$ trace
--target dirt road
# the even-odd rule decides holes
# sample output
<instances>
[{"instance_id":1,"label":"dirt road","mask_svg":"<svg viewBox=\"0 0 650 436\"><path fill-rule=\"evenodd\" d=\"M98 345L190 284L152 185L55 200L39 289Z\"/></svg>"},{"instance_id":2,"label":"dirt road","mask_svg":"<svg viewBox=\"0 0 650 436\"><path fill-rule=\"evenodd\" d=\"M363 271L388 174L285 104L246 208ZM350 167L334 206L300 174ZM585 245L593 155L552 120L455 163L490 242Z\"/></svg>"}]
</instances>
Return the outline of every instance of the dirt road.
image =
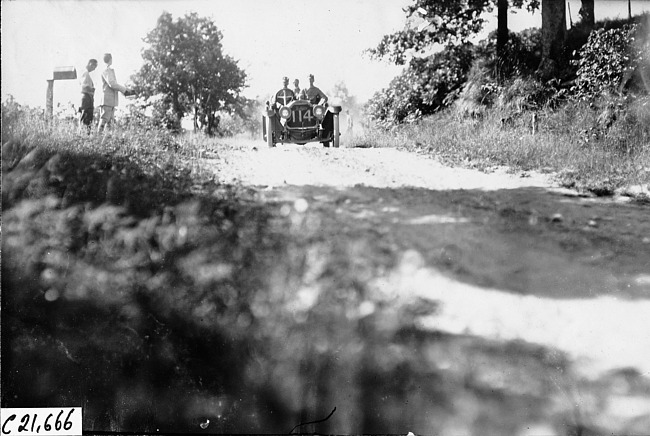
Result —
<instances>
[{"instance_id":1,"label":"dirt road","mask_svg":"<svg viewBox=\"0 0 650 436\"><path fill-rule=\"evenodd\" d=\"M343 289L362 289L359 299L344 302L347 320L371 320L375 331L411 331L413 340L376 339L379 354L416 353L423 363L448 373L448 377L471 373L486 390L503 392L500 407L476 403L472 420L463 414L429 427L432 417L405 413L403 404L383 411L396 409L413 428L362 427L364 431L388 432L437 430L473 431L483 413L510 407L510 399L535 394L555 405L536 406L512 427L497 427L525 431L558 432L558 422L608 431L640 432L650 419L650 208L627 198L592 198L557 187L549 174L510 174L503 168L487 174L467 169L449 168L427 157L393 149L327 149L316 146L283 145L270 150L260 142L242 142L206 152L201 166L216 173L222 182L240 182L254 192L257 199L275 207L278 221L289 222L287 235L302 263L299 277L290 266L278 267L270 288L294 289L285 309L299 320L329 293L335 294ZM531 380L538 380L551 391L541 394L527 390ZM478 343L497 349L491 358L471 347ZM430 342L430 334L443 335L451 340ZM562 366L548 356L562 356Z\"/></svg>"}]
</instances>

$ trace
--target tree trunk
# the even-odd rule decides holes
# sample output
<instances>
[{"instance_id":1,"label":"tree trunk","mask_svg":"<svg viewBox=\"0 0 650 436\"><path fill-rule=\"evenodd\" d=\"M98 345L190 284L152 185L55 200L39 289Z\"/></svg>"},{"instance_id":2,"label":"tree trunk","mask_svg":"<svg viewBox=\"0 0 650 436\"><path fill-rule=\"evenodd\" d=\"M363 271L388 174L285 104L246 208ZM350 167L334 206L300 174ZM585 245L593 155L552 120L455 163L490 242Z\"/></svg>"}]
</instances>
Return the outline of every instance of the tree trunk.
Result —
<instances>
[{"instance_id":1,"label":"tree trunk","mask_svg":"<svg viewBox=\"0 0 650 436\"><path fill-rule=\"evenodd\" d=\"M198 115L199 115L197 106L194 107L193 120L193 125L194 133L198 132L199 128L198 121Z\"/></svg>"},{"instance_id":2,"label":"tree trunk","mask_svg":"<svg viewBox=\"0 0 650 436\"><path fill-rule=\"evenodd\" d=\"M178 95L175 92L172 96L172 110L175 117L174 126L172 126L172 130L180 130L182 122L183 116L185 115L183 107L180 103Z\"/></svg>"},{"instance_id":3,"label":"tree trunk","mask_svg":"<svg viewBox=\"0 0 650 436\"><path fill-rule=\"evenodd\" d=\"M505 49L508 40L508 19L507 15L508 11L508 0L498 0L498 17L497 40L496 51L497 49L497 55L501 60L506 56Z\"/></svg>"},{"instance_id":4,"label":"tree trunk","mask_svg":"<svg viewBox=\"0 0 650 436\"><path fill-rule=\"evenodd\" d=\"M567 31L566 26L566 0L542 0L542 59L537 71L537 73L543 80L547 80L556 76L559 66L562 61L564 45L566 38Z\"/></svg>"},{"instance_id":5,"label":"tree trunk","mask_svg":"<svg viewBox=\"0 0 650 436\"><path fill-rule=\"evenodd\" d=\"M595 23L594 4L594 0L582 0L580 9L579 14L581 21L581 25L586 28L590 30L594 28Z\"/></svg>"},{"instance_id":6,"label":"tree trunk","mask_svg":"<svg viewBox=\"0 0 650 436\"><path fill-rule=\"evenodd\" d=\"M628 0L628 19L630 20L632 19L631 4L631 0Z\"/></svg>"},{"instance_id":7,"label":"tree trunk","mask_svg":"<svg viewBox=\"0 0 650 436\"><path fill-rule=\"evenodd\" d=\"M207 121L206 134L209 136L213 136L217 134L219 129L220 117L212 110L208 110L207 115Z\"/></svg>"}]
</instances>

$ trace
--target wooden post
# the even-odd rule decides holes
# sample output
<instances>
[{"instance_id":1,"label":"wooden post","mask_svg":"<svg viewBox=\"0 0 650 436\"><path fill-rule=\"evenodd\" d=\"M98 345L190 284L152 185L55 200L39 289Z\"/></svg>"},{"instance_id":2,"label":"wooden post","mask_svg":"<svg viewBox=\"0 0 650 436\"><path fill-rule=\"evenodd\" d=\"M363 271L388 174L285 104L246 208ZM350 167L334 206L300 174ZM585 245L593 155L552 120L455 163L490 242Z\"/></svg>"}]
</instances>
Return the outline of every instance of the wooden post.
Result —
<instances>
[{"instance_id":1,"label":"wooden post","mask_svg":"<svg viewBox=\"0 0 650 436\"><path fill-rule=\"evenodd\" d=\"M46 100L46 120L48 121L53 118L53 88L55 80L69 80L76 79L77 77L76 69L71 66L66 66L62 67L55 67L53 73L52 79L47 79L48 87L47 85Z\"/></svg>"},{"instance_id":2,"label":"wooden post","mask_svg":"<svg viewBox=\"0 0 650 436\"><path fill-rule=\"evenodd\" d=\"M52 79L48 79L47 81L46 104L46 120L48 121L52 119L53 115L53 88L54 80Z\"/></svg>"},{"instance_id":3,"label":"wooden post","mask_svg":"<svg viewBox=\"0 0 650 436\"><path fill-rule=\"evenodd\" d=\"M537 113L533 112L532 117L531 123L532 125L532 134L535 135L537 131L538 125L538 120Z\"/></svg>"}]
</instances>

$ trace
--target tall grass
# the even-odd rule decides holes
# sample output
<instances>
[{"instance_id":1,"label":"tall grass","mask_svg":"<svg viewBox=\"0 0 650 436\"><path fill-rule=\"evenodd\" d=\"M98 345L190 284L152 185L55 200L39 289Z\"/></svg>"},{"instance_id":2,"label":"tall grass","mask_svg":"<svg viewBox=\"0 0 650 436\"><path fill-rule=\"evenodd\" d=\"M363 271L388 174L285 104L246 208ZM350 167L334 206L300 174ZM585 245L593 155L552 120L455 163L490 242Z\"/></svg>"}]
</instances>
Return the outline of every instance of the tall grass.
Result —
<instances>
[{"instance_id":1,"label":"tall grass","mask_svg":"<svg viewBox=\"0 0 650 436\"><path fill-rule=\"evenodd\" d=\"M134 213L145 214L170 202L179 201L198 191L208 192L210 186L214 187L218 182L215 174L205 163L206 151L215 147L215 140L194 135L176 136L164 130L128 123L117 123L104 134L80 132L74 121L58 119L46 120L41 112L10 102L2 105L2 142L3 204L10 208L17 200L25 198L41 198L46 195L62 196L65 201L90 201L96 204L107 201L126 206Z\"/></svg>"},{"instance_id":2,"label":"tall grass","mask_svg":"<svg viewBox=\"0 0 650 436\"><path fill-rule=\"evenodd\" d=\"M608 99L592 105L582 102L567 103L559 109L531 110L516 112L499 109L486 110L482 117L474 119L460 115L458 111L450 110L442 112L418 122L388 131L373 131L355 139L351 145L357 147L398 147L434 155L452 165L460 165L484 170L497 166L508 166L514 170L554 172L563 185L584 189L600 194L609 194L621 187L650 183L650 98L646 97L622 103ZM537 117L536 129L533 133L533 116Z\"/></svg>"}]
</instances>

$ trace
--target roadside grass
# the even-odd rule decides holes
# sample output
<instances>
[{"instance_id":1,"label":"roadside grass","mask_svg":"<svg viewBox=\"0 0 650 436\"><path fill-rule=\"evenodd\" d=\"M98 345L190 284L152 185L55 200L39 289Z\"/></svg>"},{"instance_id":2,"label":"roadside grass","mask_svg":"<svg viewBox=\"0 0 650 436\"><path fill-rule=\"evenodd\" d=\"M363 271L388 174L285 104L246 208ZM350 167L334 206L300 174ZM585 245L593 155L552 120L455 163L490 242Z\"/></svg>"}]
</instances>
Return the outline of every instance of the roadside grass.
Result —
<instances>
[{"instance_id":1,"label":"roadside grass","mask_svg":"<svg viewBox=\"0 0 650 436\"><path fill-rule=\"evenodd\" d=\"M373 131L352 140L350 147L397 147L434 155L446 163L487 170L497 166L506 166L516 171L535 171L555 173L562 185L592 192L598 195L606 195L650 182L650 98L644 97L629 102L624 109L606 100L591 106L585 103L569 103L557 110L545 110L534 112L538 119L535 134L532 128L533 111L515 114L497 110L487 111L482 118L474 119L463 117L450 109L413 124L402 126L391 131Z\"/></svg>"}]
</instances>

